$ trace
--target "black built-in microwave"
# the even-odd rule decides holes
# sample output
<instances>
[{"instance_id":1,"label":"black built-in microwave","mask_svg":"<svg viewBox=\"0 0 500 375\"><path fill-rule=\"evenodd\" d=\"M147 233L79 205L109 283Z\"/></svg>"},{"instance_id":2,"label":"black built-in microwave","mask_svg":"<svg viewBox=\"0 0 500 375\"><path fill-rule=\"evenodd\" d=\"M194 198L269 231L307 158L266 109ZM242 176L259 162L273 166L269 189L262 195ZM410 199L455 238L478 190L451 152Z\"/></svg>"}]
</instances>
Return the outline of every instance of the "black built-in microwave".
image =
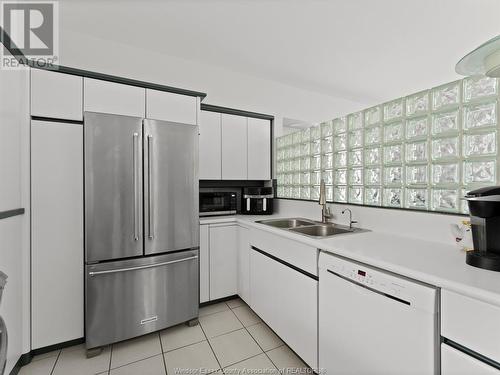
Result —
<instances>
[{"instance_id":1,"label":"black built-in microwave","mask_svg":"<svg viewBox=\"0 0 500 375\"><path fill-rule=\"evenodd\" d=\"M202 216L231 215L239 213L241 209L241 189L231 188L200 188L199 199L199 215Z\"/></svg>"}]
</instances>

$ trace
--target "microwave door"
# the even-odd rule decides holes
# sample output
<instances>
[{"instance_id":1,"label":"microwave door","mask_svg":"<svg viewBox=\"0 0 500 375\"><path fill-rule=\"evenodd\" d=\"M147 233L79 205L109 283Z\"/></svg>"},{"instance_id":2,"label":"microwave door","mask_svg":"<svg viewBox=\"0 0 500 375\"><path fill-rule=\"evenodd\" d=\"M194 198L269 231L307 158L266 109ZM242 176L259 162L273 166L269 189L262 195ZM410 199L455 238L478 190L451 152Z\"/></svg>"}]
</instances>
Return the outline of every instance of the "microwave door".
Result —
<instances>
[{"instance_id":1,"label":"microwave door","mask_svg":"<svg viewBox=\"0 0 500 375\"><path fill-rule=\"evenodd\" d=\"M186 124L145 119L144 124L144 229L145 254L152 254L199 247L199 232L198 159L198 126Z\"/></svg>"},{"instance_id":2,"label":"microwave door","mask_svg":"<svg viewBox=\"0 0 500 375\"><path fill-rule=\"evenodd\" d=\"M88 112L84 113L84 149L85 171L85 252L86 262L92 262L138 256L143 254L142 216L142 118Z\"/></svg>"}]
</instances>

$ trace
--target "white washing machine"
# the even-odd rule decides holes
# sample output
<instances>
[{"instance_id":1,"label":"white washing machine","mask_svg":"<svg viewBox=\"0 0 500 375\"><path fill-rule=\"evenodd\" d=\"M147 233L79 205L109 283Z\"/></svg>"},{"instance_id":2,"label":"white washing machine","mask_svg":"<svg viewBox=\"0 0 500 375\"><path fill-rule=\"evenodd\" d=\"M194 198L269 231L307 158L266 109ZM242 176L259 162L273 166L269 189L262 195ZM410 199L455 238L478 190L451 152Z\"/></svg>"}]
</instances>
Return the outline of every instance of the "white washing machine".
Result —
<instances>
[{"instance_id":1,"label":"white washing machine","mask_svg":"<svg viewBox=\"0 0 500 375\"><path fill-rule=\"evenodd\" d=\"M7 332L7 328L4 321L0 315L0 375L3 375L5 370L7 355L7 338L8 340ZM5 284L7 279L7 275L0 271L0 302L1 304L2 295Z\"/></svg>"},{"instance_id":2,"label":"white washing machine","mask_svg":"<svg viewBox=\"0 0 500 375\"><path fill-rule=\"evenodd\" d=\"M402 277L322 252L319 261L319 367L329 375L341 374L346 375L430 375L439 374L438 289Z\"/></svg>"}]
</instances>

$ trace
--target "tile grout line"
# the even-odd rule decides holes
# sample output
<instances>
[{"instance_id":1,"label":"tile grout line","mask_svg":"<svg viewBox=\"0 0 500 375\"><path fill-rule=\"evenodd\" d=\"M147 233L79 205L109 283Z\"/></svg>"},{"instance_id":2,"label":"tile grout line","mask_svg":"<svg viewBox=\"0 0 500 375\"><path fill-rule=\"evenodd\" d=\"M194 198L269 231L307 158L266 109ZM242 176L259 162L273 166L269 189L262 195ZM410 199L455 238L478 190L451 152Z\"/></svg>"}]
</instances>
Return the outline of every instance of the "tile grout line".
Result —
<instances>
[{"instance_id":1,"label":"tile grout line","mask_svg":"<svg viewBox=\"0 0 500 375\"><path fill-rule=\"evenodd\" d=\"M202 331L205 336L207 342L219 366L220 370L224 373L223 367L222 367L220 362L209 340L207 334L206 336L205 330L204 330L202 325L200 321L199 323L198 323Z\"/></svg>"},{"instance_id":2,"label":"tile grout line","mask_svg":"<svg viewBox=\"0 0 500 375\"><path fill-rule=\"evenodd\" d=\"M233 313L240 322L244 327L245 329L252 338L263 352L270 361L273 364L277 371L281 373L281 371L278 367L263 348L260 345L247 328L239 319L237 315L233 312ZM277 336L283 343L283 344L278 346L278 347L268 350L270 351L276 349L282 346L286 345L282 339L278 336ZM259 317L260 320L262 321L249 326L254 326L258 324L265 324L263 320ZM258 316L247 304L245 304L252 312Z\"/></svg>"},{"instance_id":3,"label":"tile grout line","mask_svg":"<svg viewBox=\"0 0 500 375\"><path fill-rule=\"evenodd\" d=\"M263 350L263 349L247 328L241 321L235 313L231 310L240 323L242 324L244 328L257 345L262 351L265 356L269 359L272 364L273 364L277 371L281 372L280 371L276 365L269 356L266 351ZM262 321L249 326L253 326L256 325L260 323L265 324L260 317L258 318ZM249 306L245 304L252 312L258 316ZM263 353L261 353L257 354L259 355Z\"/></svg>"},{"instance_id":4,"label":"tile grout line","mask_svg":"<svg viewBox=\"0 0 500 375\"><path fill-rule=\"evenodd\" d=\"M109 371L114 370L125 367L129 365L135 364L135 363L150 359L154 357L162 355L164 353L159 353L152 355L139 359L133 361L125 364L120 365L116 367L110 369Z\"/></svg>"},{"instance_id":5,"label":"tile grout line","mask_svg":"<svg viewBox=\"0 0 500 375\"><path fill-rule=\"evenodd\" d=\"M53 374L58 361L60 356L62 352L62 350L59 350L59 351L53 366L51 370L49 375L52 375Z\"/></svg>"},{"instance_id":6,"label":"tile grout line","mask_svg":"<svg viewBox=\"0 0 500 375\"><path fill-rule=\"evenodd\" d=\"M110 346L110 356L108 368L108 372L107 370L108 375L109 375L111 370L112 358L114 345L112 343Z\"/></svg>"},{"instance_id":7,"label":"tile grout line","mask_svg":"<svg viewBox=\"0 0 500 375\"><path fill-rule=\"evenodd\" d=\"M165 358L162 341L161 338L161 334L159 330L158 335L158 336L160 343L161 354L164 366L165 374L167 375L166 359Z\"/></svg>"},{"instance_id":8,"label":"tile grout line","mask_svg":"<svg viewBox=\"0 0 500 375\"><path fill-rule=\"evenodd\" d=\"M185 348L190 346L193 345L201 343L208 340L204 339L199 341L194 342L171 349L165 351L162 353L170 353L176 350Z\"/></svg>"}]
</instances>

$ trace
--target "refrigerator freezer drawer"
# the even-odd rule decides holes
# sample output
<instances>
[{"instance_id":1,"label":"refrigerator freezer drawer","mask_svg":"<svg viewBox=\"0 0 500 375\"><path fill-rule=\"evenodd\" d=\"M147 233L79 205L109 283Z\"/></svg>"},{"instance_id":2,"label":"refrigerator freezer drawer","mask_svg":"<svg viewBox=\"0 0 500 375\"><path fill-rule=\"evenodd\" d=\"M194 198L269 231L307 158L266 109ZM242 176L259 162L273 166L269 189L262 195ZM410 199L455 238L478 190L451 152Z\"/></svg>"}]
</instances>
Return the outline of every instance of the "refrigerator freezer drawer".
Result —
<instances>
[{"instance_id":1,"label":"refrigerator freezer drawer","mask_svg":"<svg viewBox=\"0 0 500 375\"><path fill-rule=\"evenodd\" d=\"M199 279L198 249L158 256L104 263L86 266L86 341L87 349L98 347L152 332L198 317Z\"/></svg>"}]
</instances>

